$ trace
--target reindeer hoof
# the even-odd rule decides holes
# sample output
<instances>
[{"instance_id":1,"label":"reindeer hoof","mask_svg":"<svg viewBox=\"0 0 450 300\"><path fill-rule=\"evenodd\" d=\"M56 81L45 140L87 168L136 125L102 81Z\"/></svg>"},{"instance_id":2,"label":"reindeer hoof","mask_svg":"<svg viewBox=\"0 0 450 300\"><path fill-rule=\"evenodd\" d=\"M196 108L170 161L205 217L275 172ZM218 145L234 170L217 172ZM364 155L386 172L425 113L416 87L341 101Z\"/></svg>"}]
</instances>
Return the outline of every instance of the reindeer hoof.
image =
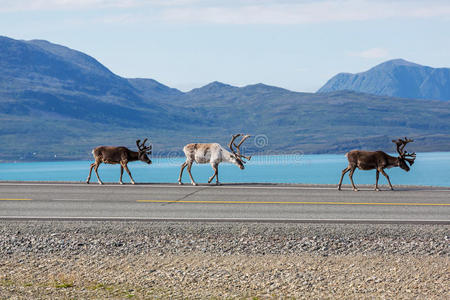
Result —
<instances>
[{"instance_id":1,"label":"reindeer hoof","mask_svg":"<svg viewBox=\"0 0 450 300\"><path fill-rule=\"evenodd\" d=\"M101 185L104 183L102 182L97 182Z\"/></svg>"},{"instance_id":2,"label":"reindeer hoof","mask_svg":"<svg viewBox=\"0 0 450 300\"><path fill-rule=\"evenodd\" d=\"M375 191L379 192L381 190L379 188L375 188Z\"/></svg>"},{"instance_id":3,"label":"reindeer hoof","mask_svg":"<svg viewBox=\"0 0 450 300\"><path fill-rule=\"evenodd\" d=\"M354 188L353 191L357 192L360 191L356 188Z\"/></svg>"},{"instance_id":4,"label":"reindeer hoof","mask_svg":"<svg viewBox=\"0 0 450 300\"><path fill-rule=\"evenodd\" d=\"M131 184L135 185L135 183L136 182L132 181Z\"/></svg>"},{"instance_id":5,"label":"reindeer hoof","mask_svg":"<svg viewBox=\"0 0 450 300\"><path fill-rule=\"evenodd\" d=\"M194 182L192 182L193 187L194 186L197 186L198 184Z\"/></svg>"},{"instance_id":6,"label":"reindeer hoof","mask_svg":"<svg viewBox=\"0 0 450 300\"><path fill-rule=\"evenodd\" d=\"M220 182L216 182L216 185L219 186L222 184Z\"/></svg>"},{"instance_id":7,"label":"reindeer hoof","mask_svg":"<svg viewBox=\"0 0 450 300\"><path fill-rule=\"evenodd\" d=\"M184 184L180 181L178 181L179 186L180 185L182 185Z\"/></svg>"},{"instance_id":8,"label":"reindeer hoof","mask_svg":"<svg viewBox=\"0 0 450 300\"><path fill-rule=\"evenodd\" d=\"M89 184L89 181L84 182L87 184Z\"/></svg>"}]
</instances>

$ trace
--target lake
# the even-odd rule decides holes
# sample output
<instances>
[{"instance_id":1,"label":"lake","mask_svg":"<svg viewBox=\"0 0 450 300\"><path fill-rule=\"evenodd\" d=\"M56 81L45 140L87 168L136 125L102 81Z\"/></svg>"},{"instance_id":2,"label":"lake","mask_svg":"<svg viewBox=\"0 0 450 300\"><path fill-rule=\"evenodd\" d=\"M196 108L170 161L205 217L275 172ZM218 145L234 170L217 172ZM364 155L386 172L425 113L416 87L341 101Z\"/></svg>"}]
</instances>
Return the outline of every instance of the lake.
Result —
<instances>
[{"instance_id":1,"label":"lake","mask_svg":"<svg viewBox=\"0 0 450 300\"><path fill-rule=\"evenodd\" d=\"M255 156L246 165L245 170L241 170L236 166L224 163L219 165L219 180L224 183L271 183L337 184L342 171L347 165L346 157L342 154L310 155L281 155ZM7 181L86 181L91 161L69 161L63 162L0 163L0 180ZM397 168L387 170L393 185L416 185L439 186L450 186L450 152L436 152L432 153L418 153L416 160L409 173ZM133 162L128 165L136 183L148 183L177 182L180 166L184 162L184 158L152 158L153 164L149 165L139 162ZM117 165L108 165L102 164L99 169L100 178L105 182L118 182L121 168ZM205 183L213 173L211 166L194 164L192 168L194 179L199 183ZM365 171L357 170L354 176L355 184L375 184L375 171ZM183 177L183 183L190 183L186 168ZM380 184L387 184L386 179L380 174ZM124 172L123 178L125 183L129 182L129 176ZM344 178L344 184L350 184L348 174ZM96 178L93 171L91 182L96 183Z\"/></svg>"}]
</instances>

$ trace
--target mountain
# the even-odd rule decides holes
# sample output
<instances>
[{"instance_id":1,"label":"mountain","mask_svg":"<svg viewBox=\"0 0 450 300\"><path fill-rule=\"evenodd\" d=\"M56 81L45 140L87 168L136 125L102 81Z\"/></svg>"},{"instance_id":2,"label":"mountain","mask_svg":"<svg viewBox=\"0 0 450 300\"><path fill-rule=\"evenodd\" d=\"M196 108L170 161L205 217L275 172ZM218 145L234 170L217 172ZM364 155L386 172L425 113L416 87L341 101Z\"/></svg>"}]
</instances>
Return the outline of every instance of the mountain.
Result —
<instances>
[{"instance_id":1,"label":"mountain","mask_svg":"<svg viewBox=\"0 0 450 300\"><path fill-rule=\"evenodd\" d=\"M138 92L143 98L148 99L152 99L156 101L160 101L162 99L167 99L182 95L183 93L177 89L166 86L153 79L137 78L128 79L128 81Z\"/></svg>"},{"instance_id":2,"label":"mountain","mask_svg":"<svg viewBox=\"0 0 450 300\"><path fill-rule=\"evenodd\" d=\"M345 73L340 73L333 77L322 87L316 92L324 93L341 90L348 90L378 95L406 98L427 99L450 101L450 68L433 68L417 64L401 59L395 59L383 63L376 66L365 72L355 74Z\"/></svg>"},{"instance_id":3,"label":"mountain","mask_svg":"<svg viewBox=\"0 0 450 300\"><path fill-rule=\"evenodd\" d=\"M355 148L393 151L394 147L390 140L405 135L415 139L410 151L450 151L450 101L441 101L397 98L349 91L338 91L326 93L300 93L259 83L242 87L231 86L217 81L185 93L162 84L153 79L120 77L109 70L92 57L73 49L39 40L21 41L0 36L0 153L0 161L23 160L58 160L91 159L91 148L100 145L123 145L135 149L135 139L150 138L154 145L153 157L181 156L183 145L193 142L218 142L226 146L232 133L248 133L264 138L263 146L252 138L245 143L246 151L256 154L301 153L341 153Z\"/></svg>"},{"instance_id":4,"label":"mountain","mask_svg":"<svg viewBox=\"0 0 450 300\"><path fill-rule=\"evenodd\" d=\"M424 150L429 151L434 147L443 151L450 148L450 102L396 98L358 93L349 91L340 91L324 94L300 93L263 85L251 85L243 87L227 87L220 93L206 89L201 93L195 90L195 96L190 93L185 93L183 105L202 111L202 115L209 119L211 128L223 132L247 132L266 136L268 141L267 147L255 150L268 151L268 153L301 151L307 153L334 153L343 152L356 148L377 149L392 151L391 137L402 136L413 136L417 142L414 146L416 151Z\"/></svg>"},{"instance_id":5,"label":"mountain","mask_svg":"<svg viewBox=\"0 0 450 300\"><path fill-rule=\"evenodd\" d=\"M0 54L1 80L0 91L13 93L23 91L24 87L28 91L43 93L63 93L67 95L80 95L95 96L101 101L114 104L129 104L125 99L131 100L137 98L134 90L127 80L115 75L93 58L74 50L44 41L37 40L26 42L0 37Z\"/></svg>"},{"instance_id":6,"label":"mountain","mask_svg":"<svg viewBox=\"0 0 450 300\"><path fill-rule=\"evenodd\" d=\"M177 94L177 91L151 80L126 79L116 75L93 58L83 53L65 47L40 40L24 41L16 40L0 36L0 108L3 113L12 113L26 115L41 115L56 114L62 117L89 120L94 120L100 116L105 120L115 123L134 123L146 120L151 116L151 121L155 126L169 117L166 111L151 100L165 93Z\"/></svg>"}]
</instances>

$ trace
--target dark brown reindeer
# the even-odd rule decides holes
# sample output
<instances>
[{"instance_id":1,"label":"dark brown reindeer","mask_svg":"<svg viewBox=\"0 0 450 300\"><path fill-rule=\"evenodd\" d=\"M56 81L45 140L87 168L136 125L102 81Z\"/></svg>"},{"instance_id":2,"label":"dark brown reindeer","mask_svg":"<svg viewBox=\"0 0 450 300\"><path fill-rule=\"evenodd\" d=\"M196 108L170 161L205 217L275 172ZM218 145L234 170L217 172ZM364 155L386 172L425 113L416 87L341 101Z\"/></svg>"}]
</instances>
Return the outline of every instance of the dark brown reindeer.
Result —
<instances>
[{"instance_id":1,"label":"dark brown reindeer","mask_svg":"<svg viewBox=\"0 0 450 300\"><path fill-rule=\"evenodd\" d=\"M388 175L384 171L385 168L399 167L408 172L411 168L405 163L407 162L412 166L417 155L414 153L407 153L404 149L409 142L413 142L413 140L405 137L405 139L392 140L396 145L397 151L399 155L398 157L391 156L382 151L369 152L369 151L354 150L347 153L346 154L349 164L347 168L342 171L342 175L339 182L338 190L341 190L342 181L345 174L350 171L349 175L354 192L358 190L353 181L352 177L356 168L363 170L369 170L376 169L376 179L375 190L379 191L378 185L379 173L382 173L388 181L391 191L393 188Z\"/></svg>"},{"instance_id":2,"label":"dark brown reindeer","mask_svg":"<svg viewBox=\"0 0 450 300\"><path fill-rule=\"evenodd\" d=\"M132 151L125 147L105 146L100 146L93 149L92 152L95 162L91 164L89 174L86 181L89 184L90 179L93 167L97 177L99 185L103 183L100 178L98 174L98 168L101 163L112 164L120 164L121 166L120 176L119 183L123 184L122 180L123 172L124 168L129 175L132 184L136 184L132 177L131 173L127 167L127 163L130 162L139 160L150 164L152 163L147 154L151 154L152 145L145 146L146 138L140 145L140 140L135 141L138 148L138 152Z\"/></svg>"}]
</instances>

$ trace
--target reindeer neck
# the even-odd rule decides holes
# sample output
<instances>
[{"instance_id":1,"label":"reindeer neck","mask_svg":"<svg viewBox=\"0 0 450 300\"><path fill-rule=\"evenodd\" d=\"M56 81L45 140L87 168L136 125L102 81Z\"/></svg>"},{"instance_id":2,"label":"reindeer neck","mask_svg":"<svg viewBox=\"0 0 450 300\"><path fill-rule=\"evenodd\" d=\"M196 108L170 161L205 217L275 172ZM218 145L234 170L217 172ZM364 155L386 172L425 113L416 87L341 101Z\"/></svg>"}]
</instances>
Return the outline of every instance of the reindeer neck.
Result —
<instances>
[{"instance_id":1,"label":"reindeer neck","mask_svg":"<svg viewBox=\"0 0 450 300\"><path fill-rule=\"evenodd\" d=\"M139 160L138 152L137 152L130 150L129 149L128 156L128 161L135 161Z\"/></svg>"},{"instance_id":2,"label":"reindeer neck","mask_svg":"<svg viewBox=\"0 0 450 300\"><path fill-rule=\"evenodd\" d=\"M234 155L230 152L223 148L222 149L222 161L232 163L236 162L235 161Z\"/></svg>"},{"instance_id":3,"label":"reindeer neck","mask_svg":"<svg viewBox=\"0 0 450 300\"><path fill-rule=\"evenodd\" d=\"M388 165L395 166L399 166L399 157L389 156L391 155L386 154L387 162L388 160Z\"/></svg>"}]
</instances>

